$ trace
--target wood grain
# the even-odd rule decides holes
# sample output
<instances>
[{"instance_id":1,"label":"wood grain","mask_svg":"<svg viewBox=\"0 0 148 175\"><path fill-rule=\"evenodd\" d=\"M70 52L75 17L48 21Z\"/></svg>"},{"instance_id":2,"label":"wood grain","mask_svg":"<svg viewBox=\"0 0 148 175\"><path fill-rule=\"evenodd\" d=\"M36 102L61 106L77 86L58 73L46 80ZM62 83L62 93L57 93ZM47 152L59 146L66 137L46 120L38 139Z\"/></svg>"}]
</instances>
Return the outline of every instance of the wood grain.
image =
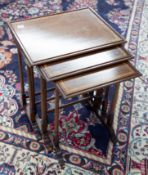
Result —
<instances>
[{"instance_id":1,"label":"wood grain","mask_svg":"<svg viewBox=\"0 0 148 175\"><path fill-rule=\"evenodd\" d=\"M126 62L127 63L122 63L114 65L115 66L110 66L101 70L100 69L90 72L88 72L84 74L80 74L80 75L67 78L57 81L56 83L64 97L67 98L77 95L83 94L83 93L98 89L118 82L118 83L129 79L134 78L140 75L140 74L130 63Z\"/></svg>"},{"instance_id":2,"label":"wood grain","mask_svg":"<svg viewBox=\"0 0 148 175\"><path fill-rule=\"evenodd\" d=\"M14 36L31 65L35 65L60 59L74 55L77 55L81 53L84 53L123 43L125 40L116 32L100 17L97 14L88 8L79 10L65 13L56 14L58 15L46 16L17 22L13 22L8 24Z\"/></svg>"},{"instance_id":3,"label":"wood grain","mask_svg":"<svg viewBox=\"0 0 148 175\"><path fill-rule=\"evenodd\" d=\"M66 77L74 75L88 71L98 68L107 66L113 64L114 64L118 62L122 62L131 59L132 57L127 51L120 46L120 47L111 48L106 50L101 51L89 54L87 54L84 56L79 56L72 58L60 61L56 61L56 62L43 65L40 66L40 68L41 72L46 79L48 81L61 79Z\"/></svg>"}]
</instances>

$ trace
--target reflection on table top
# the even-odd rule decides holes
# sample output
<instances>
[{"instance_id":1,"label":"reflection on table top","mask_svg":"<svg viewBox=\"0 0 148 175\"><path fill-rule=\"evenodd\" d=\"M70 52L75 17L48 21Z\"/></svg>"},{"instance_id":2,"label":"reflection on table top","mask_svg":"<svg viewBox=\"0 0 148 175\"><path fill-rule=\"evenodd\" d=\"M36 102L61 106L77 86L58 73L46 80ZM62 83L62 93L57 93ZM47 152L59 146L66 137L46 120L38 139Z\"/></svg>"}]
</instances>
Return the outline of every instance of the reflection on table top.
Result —
<instances>
[{"instance_id":1,"label":"reflection on table top","mask_svg":"<svg viewBox=\"0 0 148 175\"><path fill-rule=\"evenodd\" d=\"M124 42L124 39L117 33L100 17L92 10L87 8L75 11L62 13L49 16L40 17L22 21L9 23L9 26L14 35L17 42L25 54L31 65L37 65L43 63L61 59L67 57L80 54L80 53L84 53L122 43Z\"/></svg>"}]
</instances>

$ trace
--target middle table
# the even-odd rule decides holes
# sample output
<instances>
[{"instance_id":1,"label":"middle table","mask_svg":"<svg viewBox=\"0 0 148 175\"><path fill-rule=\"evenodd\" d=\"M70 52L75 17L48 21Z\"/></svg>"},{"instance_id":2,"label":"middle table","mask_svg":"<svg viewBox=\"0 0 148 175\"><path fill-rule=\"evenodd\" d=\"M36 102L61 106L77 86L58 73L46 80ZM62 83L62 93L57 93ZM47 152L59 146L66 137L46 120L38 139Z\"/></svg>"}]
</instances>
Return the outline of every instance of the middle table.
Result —
<instances>
[{"instance_id":1,"label":"middle table","mask_svg":"<svg viewBox=\"0 0 148 175\"><path fill-rule=\"evenodd\" d=\"M138 71L128 62L132 57L128 51L120 46L108 49L106 49L93 53L80 56L74 57L70 59L65 59L61 61L58 61L44 65L38 66L38 68L41 74L41 109L41 113L43 121L42 129L43 133L47 133L47 112L55 111L55 118L54 122L55 128L55 136L57 144L58 142L58 123L59 109L73 104L78 103L77 102L73 102L67 105L59 106L59 95L62 94L66 98L73 97L77 95L84 95L93 91L96 91L101 88L105 87L105 88L112 84L116 84L118 88L118 85L120 82L134 78L140 75ZM46 82L51 81L51 80L55 82L56 87L55 92L55 109L47 109L47 94L45 90L46 88ZM113 142L115 140L115 136L112 126L107 127L112 133L111 137ZM99 98L96 96L94 97L86 97L77 101L81 102L85 100L89 100L95 98ZM115 95L114 102L113 106L112 113L114 113L115 105L116 105L117 95ZM98 116L97 108L93 108L97 116ZM109 123L112 123L111 119ZM92 105L95 106L97 105Z\"/></svg>"}]
</instances>

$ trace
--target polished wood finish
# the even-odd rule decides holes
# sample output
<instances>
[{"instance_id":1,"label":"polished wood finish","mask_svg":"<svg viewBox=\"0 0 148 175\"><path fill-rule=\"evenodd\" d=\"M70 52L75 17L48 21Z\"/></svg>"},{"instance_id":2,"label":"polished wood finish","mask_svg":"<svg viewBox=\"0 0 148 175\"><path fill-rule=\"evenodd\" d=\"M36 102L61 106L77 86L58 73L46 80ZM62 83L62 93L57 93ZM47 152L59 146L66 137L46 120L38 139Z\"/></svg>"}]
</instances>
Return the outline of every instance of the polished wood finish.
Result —
<instances>
[{"instance_id":1,"label":"polished wood finish","mask_svg":"<svg viewBox=\"0 0 148 175\"><path fill-rule=\"evenodd\" d=\"M12 32L18 43L25 55L31 65L37 65L43 63L61 59L72 56L84 53L88 53L88 52L120 44L126 41L116 32L99 16L91 9L86 8L80 10L64 13L62 13L50 16L46 16L18 22L13 22L8 24Z\"/></svg>"},{"instance_id":2,"label":"polished wood finish","mask_svg":"<svg viewBox=\"0 0 148 175\"><path fill-rule=\"evenodd\" d=\"M139 76L140 74L130 63L126 62L127 63L122 63L114 65L115 66L110 66L101 70L99 69L84 74L80 74L80 75L67 78L57 81L56 83L64 97L67 98L71 97L75 95L79 95L84 93L87 92L95 90L102 87L108 86L108 85L123 81Z\"/></svg>"},{"instance_id":3,"label":"polished wood finish","mask_svg":"<svg viewBox=\"0 0 148 175\"><path fill-rule=\"evenodd\" d=\"M120 46L112 48L108 49L107 49L93 53L84 55L85 56L79 56L72 58L56 62L42 65L40 66L40 70L43 75L46 79L48 81L61 79L66 77L78 74L84 72L92 70L97 68L104 67L108 65L114 64L118 62L122 62L131 59L132 57L130 53Z\"/></svg>"}]
</instances>

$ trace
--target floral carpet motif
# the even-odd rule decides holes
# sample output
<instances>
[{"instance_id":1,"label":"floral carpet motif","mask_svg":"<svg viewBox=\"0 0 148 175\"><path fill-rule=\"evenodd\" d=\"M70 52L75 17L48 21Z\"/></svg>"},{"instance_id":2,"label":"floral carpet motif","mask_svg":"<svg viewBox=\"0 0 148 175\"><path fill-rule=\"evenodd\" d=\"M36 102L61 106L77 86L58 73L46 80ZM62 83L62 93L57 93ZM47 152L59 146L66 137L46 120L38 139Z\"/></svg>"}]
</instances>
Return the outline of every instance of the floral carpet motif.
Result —
<instances>
[{"instance_id":1,"label":"floral carpet motif","mask_svg":"<svg viewBox=\"0 0 148 175\"><path fill-rule=\"evenodd\" d=\"M119 0L121 1L113 0L98 1L94 0L44 0L40 1L22 0L12 1L0 1L0 92L0 174L17 174L21 175L34 174L41 174L46 175L50 174L77 175L94 175L98 174L103 175L117 174L122 175L147 175L148 152L147 150L148 142L148 68L148 51L147 47L148 25L148 0ZM126 46L135 57L132 62L144 76L135 80L128 81L121 84L118 101L116 108L114 119L114 128L119 142L114 146L109 139L109 133L95 116L81 104L77 104L61 111L60 120L60 146L62 150L62 156L65 163L64 168L59 164L58 159L54 153L47 151L42 141L37 141L25 111L21 108L19 100L20 94L19 92L20 88L17 55L17 50L10 31L7 26L7 22L30 18L65 11L79 9L85 7L92 7L100 15L116 30L124 37L128 40ZM36 88L39 88L39 75L36 69L34 71L36 79ZM28 90L27 78L24 63L25 85L25 90ZM48 129L53 131L52 114L49 117L50 124ZM48 105L52 106L54 105L51 101Z\"/></svg>"}]
</instances>

